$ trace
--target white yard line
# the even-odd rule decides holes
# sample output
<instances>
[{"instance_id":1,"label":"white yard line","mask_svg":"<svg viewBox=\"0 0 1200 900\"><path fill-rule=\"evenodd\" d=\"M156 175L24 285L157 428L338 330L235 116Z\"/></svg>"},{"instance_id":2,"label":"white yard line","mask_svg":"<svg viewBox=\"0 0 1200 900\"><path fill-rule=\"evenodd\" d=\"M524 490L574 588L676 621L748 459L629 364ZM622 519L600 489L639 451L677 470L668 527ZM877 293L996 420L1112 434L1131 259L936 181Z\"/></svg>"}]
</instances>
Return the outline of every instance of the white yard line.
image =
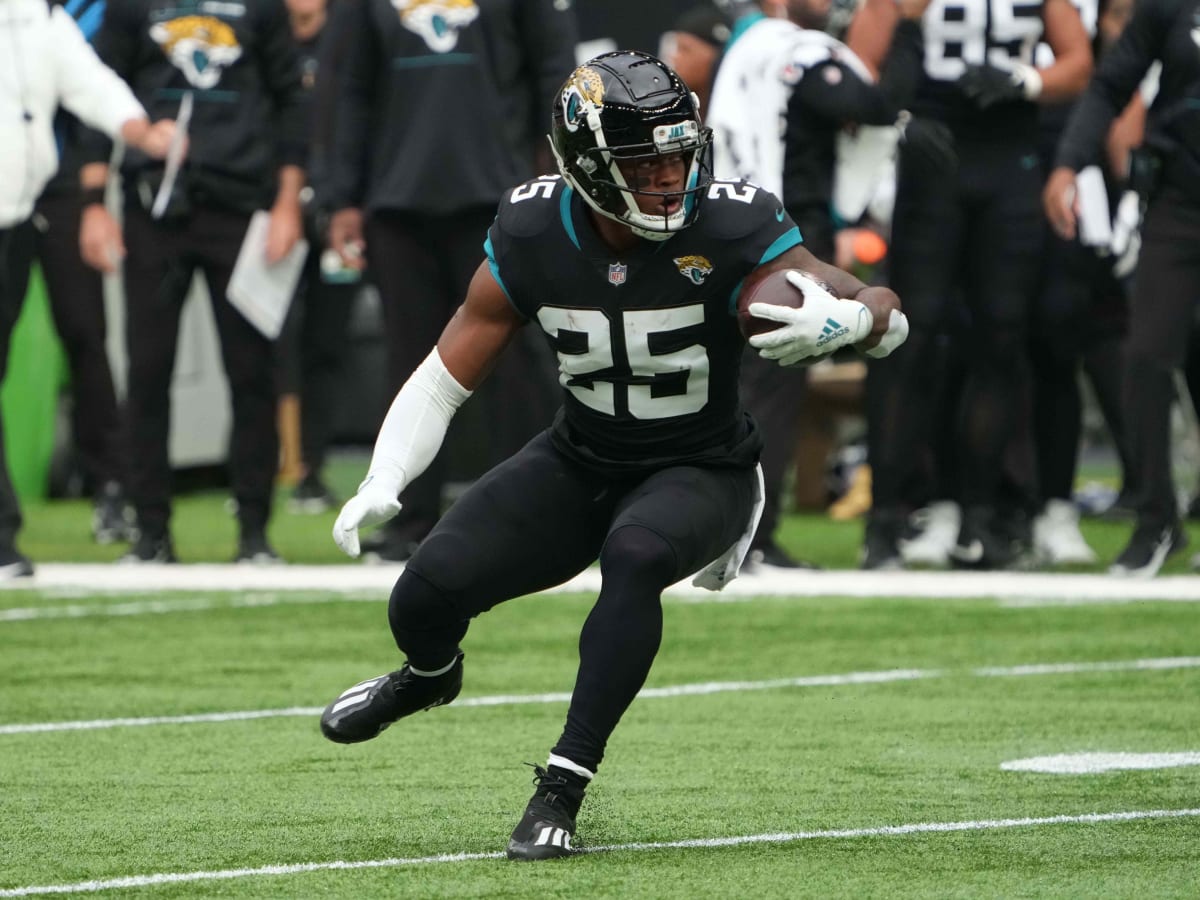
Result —
<instances>
[{"instance_id":1,"label":"white yard line","mask_svg":"<svg viewBox=\"0 0 1200 900\"><path fill-rule=\"evenodd\" d=\"M214 609L355 601L386 600L402 567L355 565L258 567L229 565L128 566L93 564L42 564L34 577L0 583L0 591L26 589L75 598L98 594L130 595L172 591L197 592L202 596L162 600L136 600L115 604L41 604L0 610L0 624L47 619L147 615ZM1200 576L1176 576L1145 580L1118 579L1105 575L1051 574L1046 573L794 571L774 569L740 577L718 594L697 588L685 580L667 589L670 601L703 603L742 602L749 598L767 596L804 597L827 596L940 599L990 599L1006 606L1024 607L1142 602L1200 602ZM592 568L550 591L596 593L600 587L599 571ZM203 596L203 592L240 592L249 596L228 598Z\"/></svg>"},{"instance_id":2,"label":"white yard line","mask_svg":"<svg viewBox=\"0 0 1200 900\"><path fill-rule=\"evenodd\" d=\"M810 676L760 681L706 682L643 689L637 696L642 699L657 699L777 689L888 683L933 679L961 673L955 670L933 669L899 669ZM0 736L9 735L167 725L221 723L280 717L315 716L322 712L323 707L290 707L279 709L221 712L185 715L30 723L0 724ZM1009 667L983 667L964 671L976 677L1013 677L1123 671L1152 671L1200 667L1200 656L1111 661L1021 665ZM450 709L507 705L566 703L570 698L569 692L471 697L456 700Z\"/></svg>"},{"instance_id":3,"label":"white yard line","mask_svg":"<svg viewBox=\"0 0 1200 900\"><path fill-rule=\"evenodd\" d=\"M729 848L755 844L778 844L816 840L842 840L869 838L1069 825L1085 825L1152 820L1164 820L1200 817L1200 808L1136 811L970 821L919 823L863 828L789 832L689 839L663 842L618 844L583 849L584 853L607 853ZM440 854L433 856L352 861L342 860L272 865L252 868L150 874L81 882L0 889L0 898L75 893L85 893L173 884L294 875L323 871L386 868L499 860L505 856L502 852Z\"/></svg>"}]
</instances>

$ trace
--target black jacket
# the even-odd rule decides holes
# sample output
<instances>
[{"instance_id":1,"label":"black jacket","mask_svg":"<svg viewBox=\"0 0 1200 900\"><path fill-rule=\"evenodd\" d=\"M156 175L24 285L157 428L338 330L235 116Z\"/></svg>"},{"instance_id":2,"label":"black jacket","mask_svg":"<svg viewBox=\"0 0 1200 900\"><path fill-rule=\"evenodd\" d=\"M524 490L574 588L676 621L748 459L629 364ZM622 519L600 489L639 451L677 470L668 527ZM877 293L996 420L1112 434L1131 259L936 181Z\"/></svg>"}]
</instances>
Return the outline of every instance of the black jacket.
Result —
<instances>
[{"instance_id":1,"label":"black jacket","mask_svg":"<svg viewBox=\"0 0 1200 900\"><path fill-rule=\"evenodd\" d=\"M108 0L104 21L93 42L99 56L129 83L153 120L177 117L184 94L191 90L194 100L187 161L180 181L195 201L248 212L270 205L276 195L278 167L285 164L304 166L306 153L306 103L296 49L282 0L203 0L189 5L173 0ZM135 190L140 181L158 182L164 164L128 149L122 167L126 188Z\"/></svg>"},{"instance_id":2,"label":"black jacket","mask_svg":"<svg viewBox=\"0 0 1200 900\"><path fill-rule=\"evenodd\" d=\"M323 206L333 210L346 207L439 214L498 203L505 190L533 175L534 148L548 129L551 102L573 67L577 28L571 7L555 0L479 0L451 8L457 20L432 21L433 4L412 4L402 12L389 0L335 0L326 34L340 45L322 65L319 76L336 78L337 102L328 142L331 152L328 179L316 187Z\"/></svg>"},{"instance_id":3,"label":"black jacket","mask_svg":"<svg viewBox=\"0 0 1200 900\"><path fill-rule=\"evenodd\" d=\"M1056 164L1078 170L1102 160L1105 136L1112 121L1124 108L1156 59L1163 62L1159 90L1148 114L1146 144L1160 153L1163 159L1163 179L1200 203L1200 0L1139 0L1130 23L1114 47L1104 56L1070 120L1058 146Z\"/></svg>"}]
</instances>

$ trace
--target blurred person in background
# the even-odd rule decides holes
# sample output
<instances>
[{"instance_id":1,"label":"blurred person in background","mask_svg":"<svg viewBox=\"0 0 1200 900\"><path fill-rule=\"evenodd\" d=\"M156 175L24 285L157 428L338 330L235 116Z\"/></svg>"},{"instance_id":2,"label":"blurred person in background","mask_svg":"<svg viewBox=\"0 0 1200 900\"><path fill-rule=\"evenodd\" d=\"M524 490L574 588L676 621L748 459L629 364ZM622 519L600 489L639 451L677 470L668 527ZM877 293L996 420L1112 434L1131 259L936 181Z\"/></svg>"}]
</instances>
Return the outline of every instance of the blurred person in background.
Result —
<instances>
[{"instance_id":1,"label":"blurred person in background","mask_svg":"<svg viewBox=\"0 0 1200 900\"><path fill-rule=\"evenodd\" d=\"M0 69L0 195L0 379L6 373L10 339L24 301L37 239L33 218L35 202L58 168L59 158L53 128L55 113L61 106L89 125L155 159L164 157L176 133L174 120L167 119L152 123L128 86L97 58L77 24L61 7L50 7L42 0L0 0L0 42L6 62ZM9 475L0 432L0 580L33 574L32 563L16 549L16 537L23 519Z\"/></svg>"},{"instance_id":2,"label":"blurred person in background","mask_svg":"<svg viewBox=\"0 0 1200 900\"><path fill-rule=\"evenodd\" d=\"M707 119L708 101L717 64L731 33L733 19L728 11L709 1L691 8L677 19L670 30L663 35L661 57L698 96L702 118Z\"/></svg>"},{"instance_id":3,"label":"blurred person in background","mask_svg":"<svg viewBox=\"0 0 1200 900\"><path fill-rule=\"evenodd\" d=\"M830 9L829 0L766 0L739 18L716 73L707 122L714 130L714 171L719 178L748 180L775 193L798 225L806 248L821 260L834 260L836 225L832 213L839 133L859 125L894 125L914 89L920 70L922 48L918 21L927 0L904 3L905 26L901 27L881 85L848 48L822 30ZM807 373L801 367L782 373L754 354L746 354L741 377L745 403L763 431L766 503L749 559L753 563L788 568L810 565L793 559L777 542L785 479L794 456Z\"/></svg>"},{"instance_id":4,"label":"blurred person in background","mask_svg":"<svg viewBox=\"0 0 1200 900\"><path fill-rule=\"evenodd\" d=\"M997 514L1003 459L1027 403L1030 380L1028 356L1029 308L1036 298L1042 258L1044 221L1039 200L1043 177L1038 155L1038 103L1067 101L1082 90L1091 71L1091 47L1078 13L1068 0L1040 0L1019 17L998 0L933 1L921 18L926 58L911 113L941 122L952 133L958 165L938 172L916 165L915 154L900 148L889 273L890 285L904 297L913 330L905 352L870 370L868 386L869 452L873 478L873 503L865 534L862 567L883 570L903 566L899 545L912 510L913 482L934 426L925 401L939 390L938 346L946 330L965 318L967 331L960 342L970 347L957 424L959 476L955 498L964 508L953 555L957 565L1004 569L1016 560L1015 545ZM848 29L847 43L875 70L886 60L900 12L893 0L866 0ZM1039 39L1052 48L1055 62L1042 70L1034 67L1032 53Z\"/></svg>"},{"instance_id":5,"label":"blurred person in background","mask_svg":"<svg viewBox=\"0 0 1200 900\"><path fill-rule=\"evenodd\" d=\"M1187 546L1187 536L1181 525L1170 460L1170 412L1174 389L1174 371L1184 364L1200 297L1200 3L1196 0L1138 0L1128 26L1100 64L1069 121L1058 146L1056 165L1043 191L1046 214L1058 235L1070 240L1079 232L1075 201L1077 172L1103 159L1109 127L1133 97L1155 61L1162 63L1158 92L1148 113L1146 137L1134 174L1146 205L1131 308L1123 408L1137 474L1136 523L1128 542L1109 570L1116 576L1153 577L1169 556Z\"/></svg>"},{"instance_id":6,"label":"blurred person in background","mask_svg":"<svg viewBox=\"0 0 1200 900\"><path fill-rule=\"evenodd\" d=\"M75 132L80 126L76 117L61 108L55 120L55 135L63 160L35 205L36 257L40 264L53 321L68 362L70 377L72 447L83 481L83 490L93 495L92 534L97 543L106 544L130 539L132 519L124 497L124 465L127 455L122 442L123 430L106 344L107 334L103 284L100 274L84 262L80 251L79 230L83 199L79 188L80 168L91 162L108 162L79 152ZM63 5L89 41L99 25L105 0L71 0Z\"/></svg>"},{"instance_id":7,"label":"blurred person in background","mask_svg":"<svg viewBox=\"0 0 1200 900\"><path fill-rule=\"evenodd\" d=\"M499 199L507 188L534 173L539 151L548 166L540 126L540 99L553 94L573 67L577 28L571 5L549 0L466 0L445 8L433 3L347 0L332 7L330 28L348 39L343 60L320 76L336 80L337 110L331 123L329 170L317 192L330 212L329 241L349 268L367 268L381 295L387 348L389 396L395 392L416 369L457 307L473 274ZM489 451L495 459L509 455L548 423L553 411L553 366L544 349L523 334L488 383L486 407ZM449 455L442 453L406 490L401 510L370 548L373 557L386 561L405 561L441 516Z\"/></svg>"},{"instance_id":8,"label":"blurred person in background","mask_svg":"<svg viewBox=\"0 0 1200 900\"><path fill-rule=\"evenodd\" d=\"M1122 254L1113 252L1108 242L1097 247L1064 238L1047 228L1041 291L1032 311L1031 344L1034 471L1029 476L1036 503L1031 536L1036 560L1054 565L1091 564L1097 558L1079 529L1079 511L1072 498L1079 458L1083 411L1079 374L1087 373L1121 462L1123 494L1135 487L1121 411L1121 395L1125 369L1123 345L1128 326L1126 283L1116 272L1126 265ZM1107 139L1107 151L1099 161L1105 184L1105 200L1114 212L1126 186L1130 151L1141 142L1145 108L1138 98L1113 125ZM1091 2L1079 4L1082 22L1093 39L1093 52L1099 61L1116 42L1132 14L1133 0L1108 0L1097 5ZM1056 146L1075 102L1040 106L1041 136L1039 151L1045 172L1052 170Z\"/></svg>"},{"instance_id":9,"label":"blurred person in background","mask_svg":"<svg viewBox=\"0 0 1200 900\"><path fill-rule=\"evenodd\" d=\"M304 233L310 249L279 345L281 382L280 441L286 443L289 427L298 430L300 472L287 506L291 512L318 513L333 507L337 502L322 475L339 404L340 380L348 344L347 331L351 312L361 287L362 272L344 265L336 251L326 247L328 232L312 188L304 188ZM344 51L343 43L335 37L326 42L327 0L285 0L293 36L300 56L302 84L310 99L309 155L306 167L310 182L318 184L328 163L328 139L335 98L330 80L317 78L322 64L336 66Z\"/></svg>"},{"instance_id":10,"label":"blurred person in background","mask_svg":"<svg viewBox=\"0 0 1200 900\"><path fill-rule=\"evenodd\" d=\"M122 76L153 114L175 113L190 95L193 99L189 159L166 192L164 166L140 153L125 153L121 172L124 189L123 232L98 198L85 207L80 234L85 260L102 271L113 271L122 258L126 306L126 349L129 362L127 414L131 460L128 490L137 515L138 537L123 562L176 562L170 527L172 474L168 451L171 385L182 309L194 272L201 271L207 286L229 384L233 418L229 465L238 521L237 562L260 564L281 562L266 537L279 454L276 420L275 353L273 343L231 303L225 293L253 213L270 209L264 262L275 263L286 257L302 234L300 193L306 177L305 99L297 53L282 0L256 0L183 8L168 0L107 0L103 22L93 42L98 54ZM109 177L105 166L92 166L96 171L85 187L101 187ZM153 206L161 190L167 202L157 218Z\"/></svg>"}]
</instances>

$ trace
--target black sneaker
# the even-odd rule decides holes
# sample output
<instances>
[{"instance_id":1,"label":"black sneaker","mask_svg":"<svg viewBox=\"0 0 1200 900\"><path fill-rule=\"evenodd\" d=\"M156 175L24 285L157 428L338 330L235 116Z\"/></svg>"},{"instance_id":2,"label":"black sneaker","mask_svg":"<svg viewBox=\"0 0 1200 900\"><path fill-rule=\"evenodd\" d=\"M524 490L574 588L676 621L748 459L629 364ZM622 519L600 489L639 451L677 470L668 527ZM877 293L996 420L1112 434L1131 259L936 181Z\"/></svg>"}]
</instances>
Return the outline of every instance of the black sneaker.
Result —
<instances>
[{"instance_id":1,"label":"black sneaker","mask_svg":"<svg viewBox=\"0 0 1200 900\"><path fill-rule=\"evenodd\" d=\"M951 561L956 568L986 570L998 570L1010 568L1018 556L1019 546L1011 533L1003 527L994 510L988 507L969 507L965 510L956 545L950 550Z\"/></svg>"},{"instance_id":2,"label":"black sneaker","mask_svg":"<svg viewBox=\"0 0 1200 900\"><path fill-rule=\"evenodd\" d=\"M1159 571L1168 557L1188 545L1188 536L1176 521L1166 526L1143 523L1137 525L1126 547L1109 569L1110 574L1124 577L1151 578Z\"/></svg>"},{"instance_id":3,"label":"black sneaker","mask_svg":"<svg viewBox=\"0 0 1200 900\"><path fill-rule=\"evenodd\" d=\"M583 776L552 766L547 769L534 765L536 789L508 842L507 855L509 859L524 860L541 860L568 856L578 852L570 845L576 829L576 820L588 782Z\"/></svg>"},{"instance_id":4,"label":"black sneaker","mask_svg":"<svg viewBox=\"0 0 1200 900\"><path fill-rule=\"evenodd\" d=\"M238 564L263 566L282 565L283 560L267 541L265 534L258 532L243 535L239 540L237 553L233 562Z\"/></svg>"},{"instance_id":5,"label":"black sneaker","mask_svg":"<svg viewBox=\"0 0 1200 900\"><path fill-rule=\"evenodd\" d=\"M752 571L761 566L789 569L817 570L821 567L808 561L795 559L776 543L772 541L761 545L752 546L747 555L744 567Z\"/></svg>"},{"instance_id":6,"label":"black sneaker","mask_svg":"<svg viewBox=\"0 0 1200 900\"><path fill-rule=\"evenodd\" d=\"M156 535L145 533L139 533L131 547L117 562L128 564L136 564L155 563L172 564L178 562L171 539L169 535Z\"/></svg>"},{"instance_id":7,"label":"black sneaker","mask_svg":"<svg viewBox=\"0 0 1200 900\"><path fill-rule=\"evenodd\" d=\"M904 567L899 547L899 543L905 518L891 514L878 514L870 516L866 526L861 556L860 567L865 570L895 571Z\"/></svg>"},{"instance_id":8,"label":"black sneaker","mask_svg":"<svg viewBox=\"0 0 1200 900\"><path fill-rule=\"evenodd\" d=\"M399 670L361 682L342 692L323 712L320 722L322 733L331 741L348 744L371 740L400 718L452 702L461 691L463 674L463 654L460 650L449 672L433 677L414 675L407 663Z\"/></svg>"},{"instance_id":9,"label":"black sneaker","mask_svg":"<svg viewBox=\"0 0 1200 900\"><path fill-rule=\"evenodd\" d=\"M103 545L131 540L135 532L132 519L132 513L127 505L120 485L115 482L107 482L96 496L93 509L92 526L93 537L96 543Z\"/></svg>"},{"instance_id":10,"label":"black sneaker","mask_svg":"<svg viewBox=\"0 0 1200 900\"><path fill-rule=\"evenodd\" d=\"M325 512L335 507L337 502L332 493L316 474L309 473L296 486L288 502L288 510L293 513L308 514L317 514Z\"/></svg>"},{"instance_id":11,"label":"black sneaker","mask_svg":"<svg viewBox=\"0 0 1200 900\"><path fill-rule=\"evenodd\" d=\"M11 547L0 548L0 582L21 577L28 577L33 575L34 571L33 565L29 559Z\"/></svg>"}]
</instances>

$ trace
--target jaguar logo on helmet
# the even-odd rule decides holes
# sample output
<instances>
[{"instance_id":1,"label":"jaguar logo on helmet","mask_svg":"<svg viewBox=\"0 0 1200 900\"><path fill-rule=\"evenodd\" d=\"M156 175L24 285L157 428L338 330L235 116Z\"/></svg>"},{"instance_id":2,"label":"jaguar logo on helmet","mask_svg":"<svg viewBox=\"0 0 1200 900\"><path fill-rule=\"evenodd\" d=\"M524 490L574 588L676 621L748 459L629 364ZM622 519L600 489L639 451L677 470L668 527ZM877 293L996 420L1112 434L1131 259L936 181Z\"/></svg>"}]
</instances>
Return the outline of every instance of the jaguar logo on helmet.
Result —
<instances>
[{"instance_id":1,"label":"jaguar logo on helmet","mask_svg":"<svg viewBox=\"0 0 1200 900\"><path fill-rule=\"evenodd\" d=\"M697 255L686 255L673 260L681 274L697 285L702 284L707 277L713 270L712 264L706 257Z\"/></svg>"},{"instance_id":2,"label":"jaguar logo on helmet","mask_svg":"<svg viewBox=\"0 0 1200 900\"><path fill-rule=\"evenodd\" d=\"M479 8L475 0L391 0L393 7L399 12L402 25L408 30L421 36L430 50L436 53L447 53L455 48L461 30L473 23L479 17Z\"/></svg>"},{"instance_id":3,"label":"jaguar logo on helmet","mask_svg":"<svg viewBox=\"0 0 1200 900\"><path fill-rule=\"evenodd\" d=\"M570 131L574 132L585 122L588 112L603 107L604 87L600 74L586 65L576 69L569 78L562 91L561 97L564 125Z\"/></svg>"}]
</instances>

